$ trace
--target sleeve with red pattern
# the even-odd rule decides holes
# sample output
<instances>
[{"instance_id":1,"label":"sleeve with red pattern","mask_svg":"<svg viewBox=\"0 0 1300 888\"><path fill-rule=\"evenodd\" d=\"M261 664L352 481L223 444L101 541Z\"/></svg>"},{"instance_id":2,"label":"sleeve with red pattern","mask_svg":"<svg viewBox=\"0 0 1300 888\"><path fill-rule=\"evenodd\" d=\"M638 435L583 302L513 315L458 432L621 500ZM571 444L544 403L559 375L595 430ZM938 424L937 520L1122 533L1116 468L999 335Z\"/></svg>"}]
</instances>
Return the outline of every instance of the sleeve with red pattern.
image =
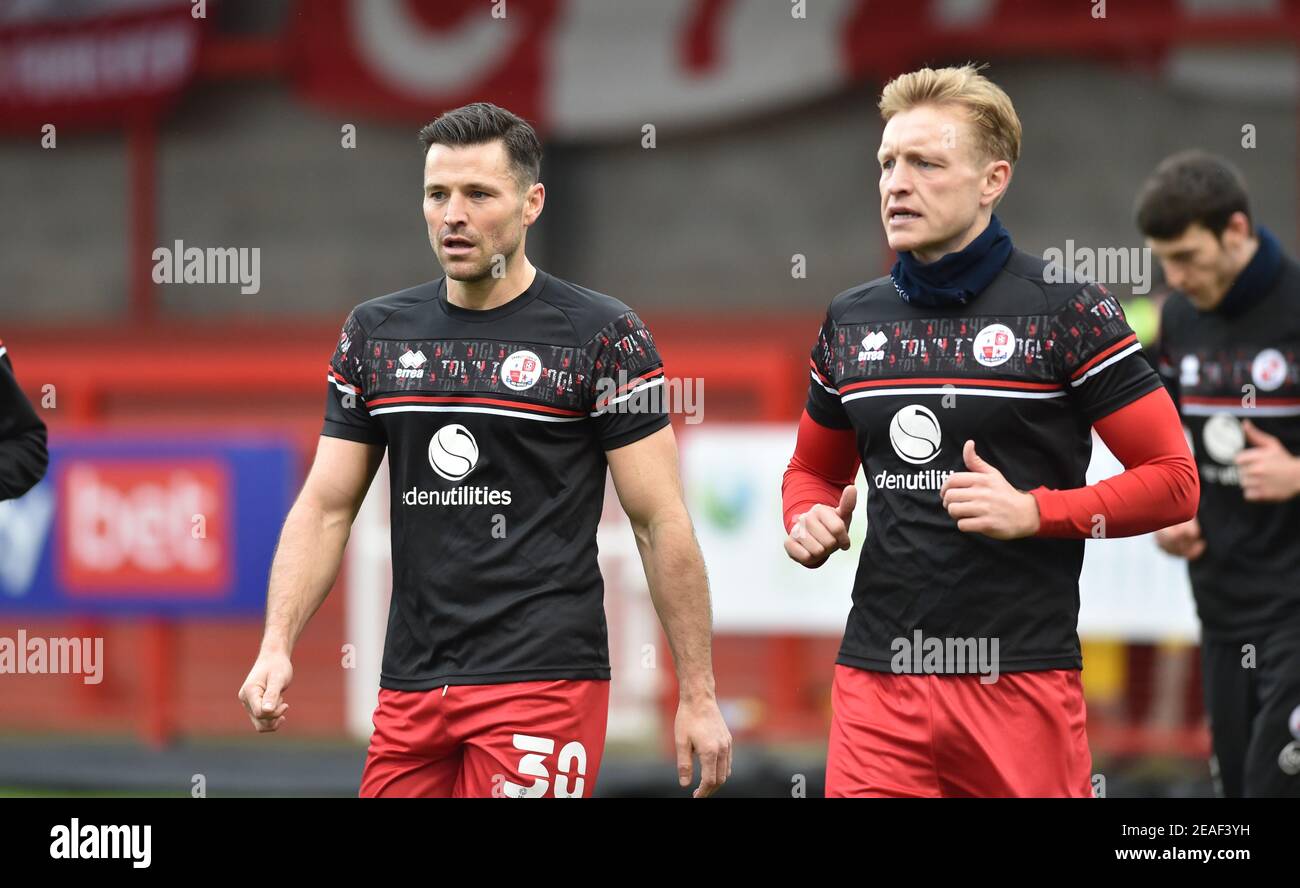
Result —
<instances>
[{"instance_id":1,"label":"sleeve with red pattern","mask_svg":"<svg viewBox=\"0 0 1300 888\"><path fill-rule=\"evenodd\" d=\"M815 504L821 503L834 507L838 505L843 490L854 482L860 462L854 430L850 429L835 429L819 424L805 410L800 421L795 452L783 476L782 497L785 529L788 533L797 516L804 513Z\"/></svg>"},{"instance_id":2,"label":"sleeve with red pattern","mask_svg":"<svg viewBox=\"0 0 1300 888\"><path fill-rule=\"evenodd\" d=\"M1159 377L1142 355L1142 345L1128 324L1118 299L1101 284L1088 283L1062 305L1051 322L1052 358L1067 385L1066 390L1075 409L1088 424L1096 425L1099 419L1135 401L1161 386Z\"/></svg>"},{"instance_id":3,"label":"sleeve with red pattern","mask_svg":"<svg viewBox=\"0 0 1300 888\"><path fill-rule=\"evenodd\" d=\"M1158 388L1095 422L1096 432L1127 470L1123 473L1088 486L1060 491L1041 487L1028 491L1036 498L1040 514L1039 537L1093 538L1134 536L1186 521L1195 516L1199 501L1199 477L1172 400L1163 388Z\"/></svg>"},{"instance_id":4,"label":"sleeve with red pattern","mask_svg":"<svg viewBox=\"0 0 1300 888\"><path fill-rule=\"evenodd\" d=\"M371 415L366 403L365 354L368 347L368 336L354 311L346 319L336 347L327 367L327 400L322 435L341 438L367 444L385 444L387 440L385 428L378 418Z\"/></svg>"}]
</instances>

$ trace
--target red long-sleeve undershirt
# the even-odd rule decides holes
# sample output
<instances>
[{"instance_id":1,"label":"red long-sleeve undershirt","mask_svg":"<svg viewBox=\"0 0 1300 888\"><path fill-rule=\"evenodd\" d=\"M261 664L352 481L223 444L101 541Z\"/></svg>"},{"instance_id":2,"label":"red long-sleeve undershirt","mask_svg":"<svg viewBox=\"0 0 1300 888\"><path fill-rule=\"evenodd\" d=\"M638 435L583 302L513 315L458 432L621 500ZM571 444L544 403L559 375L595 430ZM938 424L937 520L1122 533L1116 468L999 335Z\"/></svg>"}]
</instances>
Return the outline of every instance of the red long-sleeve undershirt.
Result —
<instances>
[{"instance_id":1,"label":"red long-sleeve undershirt","mask_svg":"<svg viewBox=\"0 0 1300 888\"><path fill-rule=\"evenodd\" d=\"M819 425L805 410L800 420L795 452L783 476L782 495L785 528L788 534L796 517L819 503L837 507L843 490L854 482L860 463L855 433L852 429L841 430Z\"/></svg>"},{"instance_id":2,"label":"red long-sleeve undershirt","mask_svg":"<svg viewBox=\"0 0 1300 888\"><path fill-rule=\"evenodd\" d=\"M1029 491L1037 500L1040 518L1039 537L1089 538L1093 536L1120 537L1140 535L1193 518L1199 499L1199 479L1176 409L1163 387L1144 396L1096 422L1094 427L1101 439L1126 469L1123 473L1084 487L1060 490L1039 487ZM805 412L801 418L796 449L782 480L784 526L788 533L796 517L818 502L835 508L845 487L853 483L860 462L853 430L832 429L818 424Z\"/></svg>"}]
</instances>

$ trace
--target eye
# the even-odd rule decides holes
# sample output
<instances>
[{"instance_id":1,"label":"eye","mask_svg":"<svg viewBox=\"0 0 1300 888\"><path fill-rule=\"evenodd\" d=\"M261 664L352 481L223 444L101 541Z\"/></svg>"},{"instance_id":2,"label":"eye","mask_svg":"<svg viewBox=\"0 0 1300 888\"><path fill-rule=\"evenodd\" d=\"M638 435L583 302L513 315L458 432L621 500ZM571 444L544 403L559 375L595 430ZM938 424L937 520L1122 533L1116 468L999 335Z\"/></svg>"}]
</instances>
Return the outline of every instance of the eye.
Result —
<instances>
[{"instance_id":1,"label":"eye","mask_svg":"<svg viewBox=\"0 0 1300 888\"><path fill-rule=\"evenodd\" d=\"M483 198L488 196L486 192L476 190L476 191L471 192L471 196L475 199Z\"/></svg>"},{"instance_id":2,"label":"eye","mask_svg":"<svg viewBox=\"0 0 1300 888\"><path fill-rule=\"evenodd\" d=\"M923 168L932 168L936 165L926 160L919 159L916 161L916 165Z\"/></svg>"},{"instance_id":3,"label":"eye","mask_svg":"<svg viewBox=\"0 0 1300 888\"><path fill-rule=\"evenodd\" d=\"M438 190L434 190L427 193L428 198L436 201L441 199L445 196L445 192Z\"/></svg>"},{"instance_id":4,"label":"eye","mask_svg":"<svg viewBox=\"0 0 1300 888\"><path fill-rule=\"evenodd\" d=\"M882 170L887 170L892 168L894 161L891 159L887 159L881 163Z\"/></svg>"}]
</instances>

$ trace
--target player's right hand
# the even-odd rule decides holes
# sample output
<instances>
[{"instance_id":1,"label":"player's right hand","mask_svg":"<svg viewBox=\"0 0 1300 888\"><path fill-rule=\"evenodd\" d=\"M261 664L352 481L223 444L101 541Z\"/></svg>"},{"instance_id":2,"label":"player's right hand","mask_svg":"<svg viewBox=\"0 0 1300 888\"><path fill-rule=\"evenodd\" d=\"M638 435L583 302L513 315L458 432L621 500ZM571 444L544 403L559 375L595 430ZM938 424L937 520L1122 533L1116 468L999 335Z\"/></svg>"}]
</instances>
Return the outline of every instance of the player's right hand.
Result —
<instances>
[{"instance_id":1,"label":"player's right hand","mask_svg":"<svg viewBox=\"0 0 1300 888\"><path fill-rule=\"evenodd\" d=\"M791 559L810 569L820 567L834 551L850 549L848 532L857 498L856 487L851 484L844 489L838 506L833 508L824 504L818 504L797 517L784 543L785 550Z\"/></svg>"},{"instance_id":2,"label":"player's right hand","mask_svg":"<svg viewBox=\"0 0 1300 888\"><path fill-rule=\"evenodd\" d=\"M1205 550L1206 544L1201 534L1199 523L1195 517L1186 522L1156 531L1155 540L1160 549L1174 556L1194 560L1200 557Z\"/></svg>"},{"instance_id":3,"label":"player's right hand","mask_svg":"<svg viewBox=\"0 0 1300 888\"><path fill-rule=\"evenodd\" d=\"M277 730L285 720L284 714L289 705L282 700L283 693L292 681L293 672L289 655L263 651L258 657L238 694L257 732L269 732Z\"/></svg>"}]
</instances>

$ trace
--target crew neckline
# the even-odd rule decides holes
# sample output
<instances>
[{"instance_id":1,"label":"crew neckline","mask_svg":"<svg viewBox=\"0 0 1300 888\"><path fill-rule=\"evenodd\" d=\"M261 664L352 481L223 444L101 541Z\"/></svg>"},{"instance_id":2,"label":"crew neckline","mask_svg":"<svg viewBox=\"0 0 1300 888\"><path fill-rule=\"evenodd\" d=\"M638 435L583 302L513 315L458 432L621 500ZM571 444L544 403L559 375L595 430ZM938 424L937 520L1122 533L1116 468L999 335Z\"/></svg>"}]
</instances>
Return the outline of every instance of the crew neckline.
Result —
<instances>
[{"instance_id":1,"label":"crew neckline","mask_svg":"<svg viewBox=\"0 0 1300 888\"><path fill-rule=\"evenodd\" d=\"M517 296L502 304L488 309L469 309L450 303L447 293L447 278L445 274L439 281L437 301L448 316L461 320L480 323L496 320L514 313L529 305L542 291L549 276L540 269L536 269L534 279L527 289Z\"/></svg>"}]
</instances>

